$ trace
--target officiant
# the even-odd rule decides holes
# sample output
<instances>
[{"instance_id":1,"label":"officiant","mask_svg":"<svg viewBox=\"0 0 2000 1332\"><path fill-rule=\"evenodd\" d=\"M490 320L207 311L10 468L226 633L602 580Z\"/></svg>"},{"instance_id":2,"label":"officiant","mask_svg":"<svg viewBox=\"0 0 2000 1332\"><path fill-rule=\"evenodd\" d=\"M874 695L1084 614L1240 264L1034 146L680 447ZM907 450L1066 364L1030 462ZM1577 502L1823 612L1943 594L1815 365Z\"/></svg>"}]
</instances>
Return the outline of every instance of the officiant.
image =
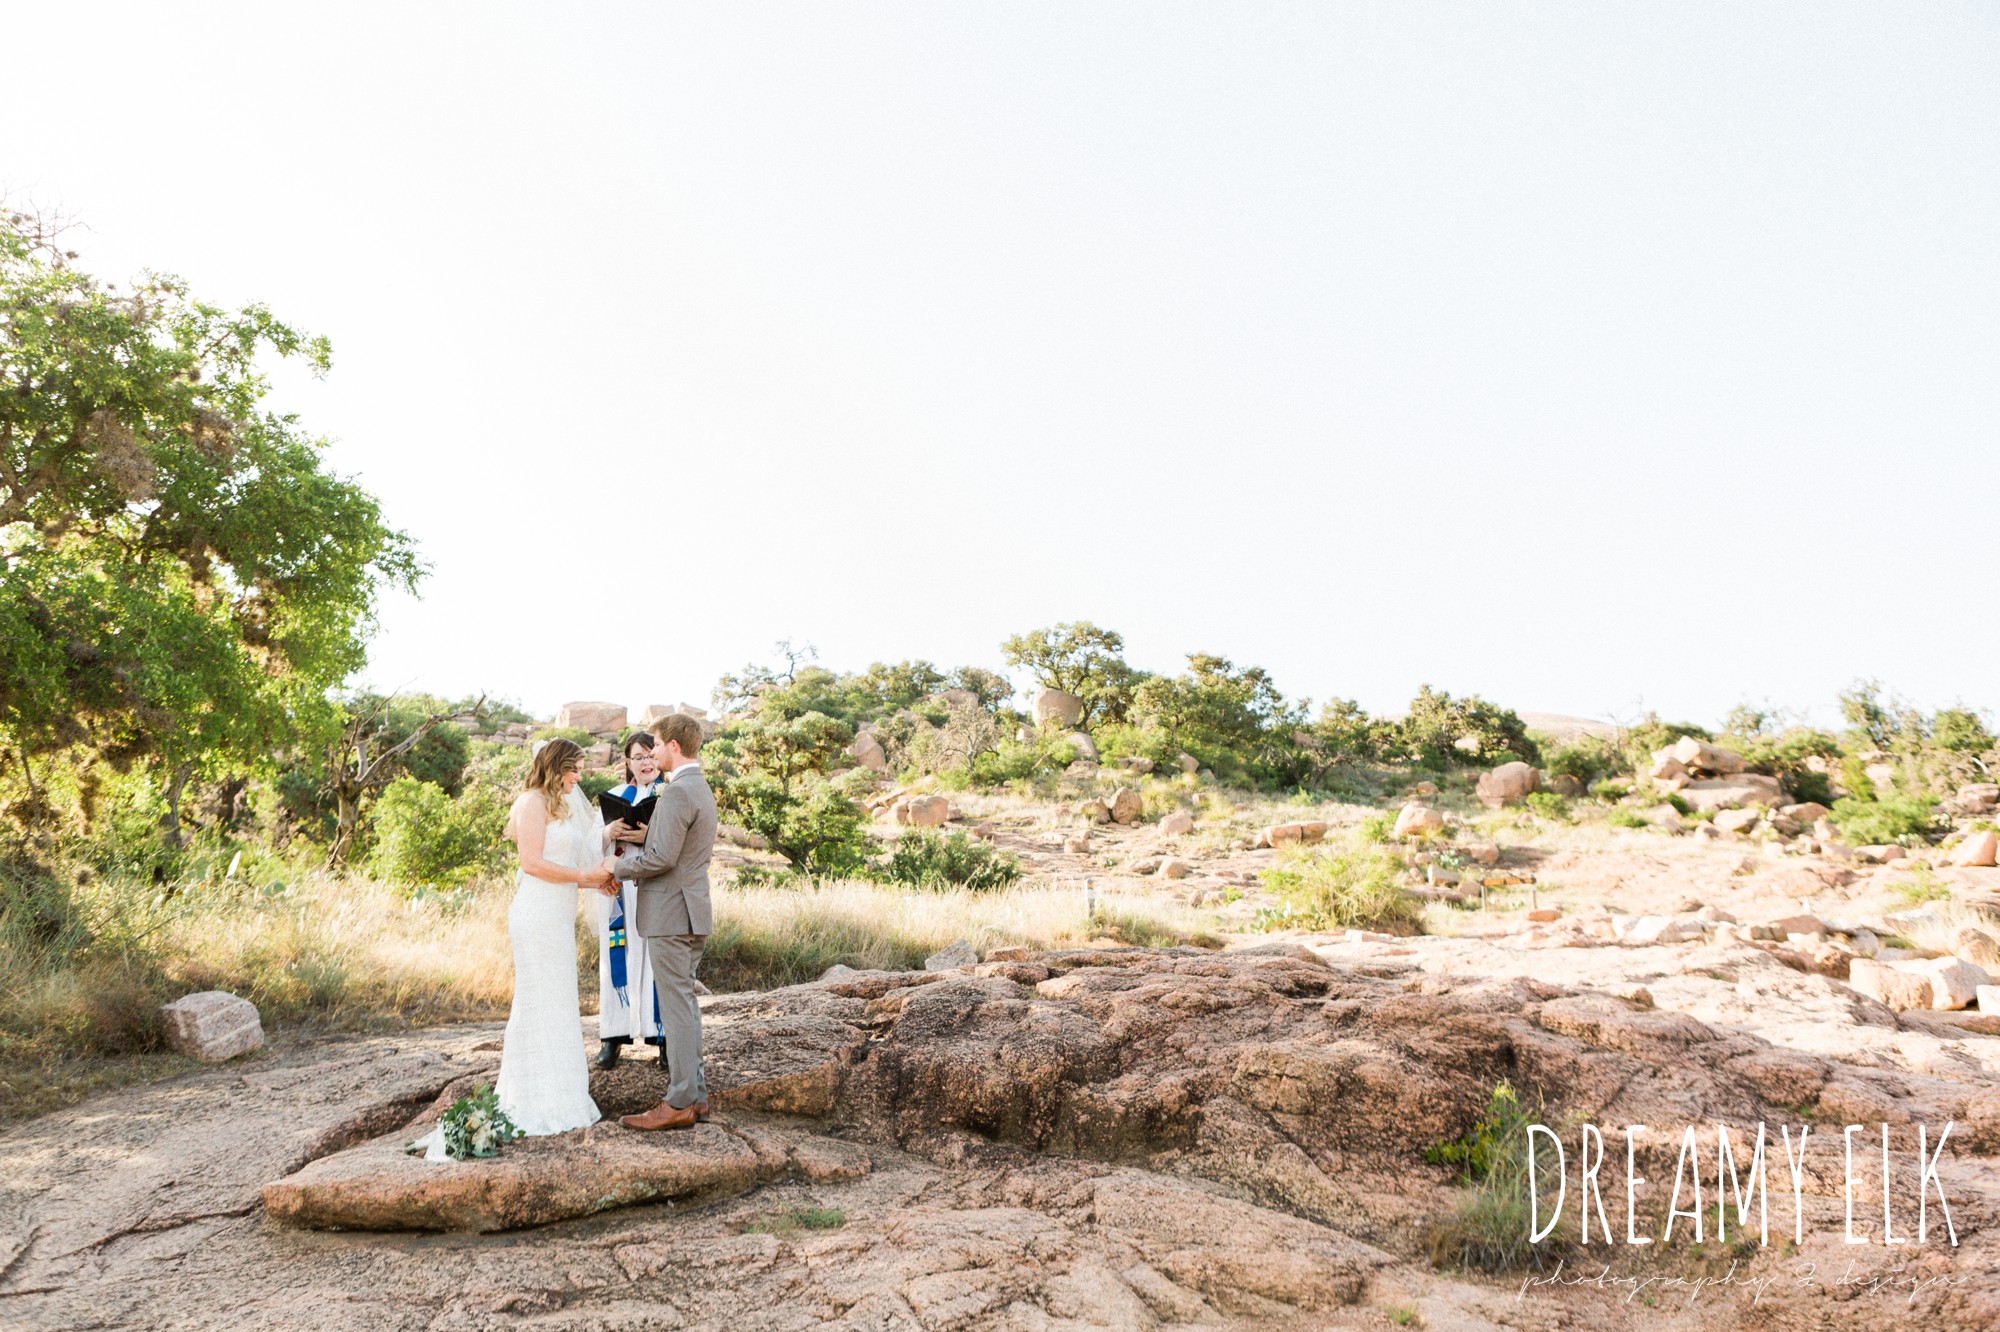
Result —
<instances>
[{"instance_id":1,"label":"officiant","mask_svg":"<svg viewBox=\"0 0 2000 1332\"><path fill-rule=\"evenodd\" d=\"M637 1038L654 1047L662 1046L659 1006L644 942L629 932L628 923L635 909L636 882L625 881L617 898L593 895L602 906L599 917L600 1036L603 1041L595 1061L604 1070L616 1066L623 1047ZM627 739L622 750L625 784L605 793L633 805L657 795L666 785L653 752L653 736L641 729ZM635 850L644 837L643 827L617 833L617 853L621 856Z\"/></svg>"}]
</instances>

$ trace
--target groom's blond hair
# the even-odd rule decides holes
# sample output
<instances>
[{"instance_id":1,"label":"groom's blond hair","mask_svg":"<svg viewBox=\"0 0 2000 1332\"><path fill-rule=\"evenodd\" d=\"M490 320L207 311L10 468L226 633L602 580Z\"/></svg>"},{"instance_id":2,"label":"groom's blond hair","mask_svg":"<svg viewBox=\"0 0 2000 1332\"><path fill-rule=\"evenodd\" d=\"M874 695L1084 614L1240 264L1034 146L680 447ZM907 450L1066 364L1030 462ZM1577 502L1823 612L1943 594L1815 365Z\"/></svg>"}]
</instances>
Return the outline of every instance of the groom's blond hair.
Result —
<instances>
[{"instance_id":1,"label":"groom's blond hair","mask_svg":"<svg viewBox=\"0 0 2000 1332\"><path fill-rule=\"evenodd\" d=\"M661 719L652 726L652 732L661 747L671 742L677 744L683 757L691 759L696 756L703 742L703 733L699 720L682 713L675 713Z\"/></svg>"}]
</instances>

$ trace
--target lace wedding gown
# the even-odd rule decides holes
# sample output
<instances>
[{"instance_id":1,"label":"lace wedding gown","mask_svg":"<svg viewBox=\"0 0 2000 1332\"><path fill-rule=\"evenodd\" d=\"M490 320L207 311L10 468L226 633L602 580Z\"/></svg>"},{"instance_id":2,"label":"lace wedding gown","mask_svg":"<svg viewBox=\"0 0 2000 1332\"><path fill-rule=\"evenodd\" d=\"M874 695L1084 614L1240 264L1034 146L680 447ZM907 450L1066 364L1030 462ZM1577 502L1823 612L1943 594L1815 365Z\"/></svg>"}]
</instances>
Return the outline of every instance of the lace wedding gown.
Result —
<instances>
[{"instance_id":1,"label":"lace wedding gown","mask_svg":"<svg viewBox=\"0 0 2000 1332\"><path fill-rule=\"evenodd\" d=\"M499 1106L526 1136L550 1136L597 1122L602 1116L590 1094L578 995L578 969L575 936L579 889L574 885L549 883L521 871L507 919L515 969L513 998L495 1090ZM602 824L591 804L577 791L567 798L565 818L547 823L543 859L566 868L585 868L601 860ZM420 1143L428 1160L447 1159L441 1127Z\"/></svg>"}]
</instances>

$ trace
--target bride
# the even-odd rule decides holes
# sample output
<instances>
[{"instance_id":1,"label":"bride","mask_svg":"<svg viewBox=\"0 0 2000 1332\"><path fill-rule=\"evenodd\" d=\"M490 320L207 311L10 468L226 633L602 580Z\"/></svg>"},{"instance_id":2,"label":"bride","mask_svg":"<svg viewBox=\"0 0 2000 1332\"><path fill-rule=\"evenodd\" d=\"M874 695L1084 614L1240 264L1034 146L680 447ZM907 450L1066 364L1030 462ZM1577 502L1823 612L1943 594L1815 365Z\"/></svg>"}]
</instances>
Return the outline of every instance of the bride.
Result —
<instances>
[{"instance_id":1,"label":"bride","mask_svg":"<svg viewBox=\"0 0 2000 1332\"><path fill-rule=\"evenodd\" d=\"M494 1092L500 1107L525 1136L553 1135L595 1123L602 1117L590 1094L578 996L576 925L579 887L606 853L620 825L604 826L589 802L577 789L584 753L570 740L553 739L534 752L524 789L511 808L507 833L516 846L521 871L507 919L514 964L514 993ZM447 1159L441 1127L419 1144L429 1160Z\"/></svg>"}]
</instances>

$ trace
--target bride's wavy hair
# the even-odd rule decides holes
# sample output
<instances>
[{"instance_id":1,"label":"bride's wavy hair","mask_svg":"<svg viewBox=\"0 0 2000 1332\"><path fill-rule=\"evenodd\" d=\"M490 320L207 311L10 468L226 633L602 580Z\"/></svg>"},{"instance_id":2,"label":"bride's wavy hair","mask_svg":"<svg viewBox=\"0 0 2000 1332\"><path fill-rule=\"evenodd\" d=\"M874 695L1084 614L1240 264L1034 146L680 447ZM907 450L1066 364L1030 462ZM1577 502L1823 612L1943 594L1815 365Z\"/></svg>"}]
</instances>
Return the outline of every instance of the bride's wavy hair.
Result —
<instances>
[{"instance_id":1,"label":"bride's wavy hair","mask_svg":"<svg viewBox=\"0 0 2000 1332\"><path fill-rule=\"evenodd\" d=\"M583 751L575 742L557 737L546 742L533 755L524 784L524 790L538 792L543 798L548 816L553 820L562 818L564 814L564 798L563 775L566 768L574 762L580 771Z\"/></svg>"}]
</instances>

